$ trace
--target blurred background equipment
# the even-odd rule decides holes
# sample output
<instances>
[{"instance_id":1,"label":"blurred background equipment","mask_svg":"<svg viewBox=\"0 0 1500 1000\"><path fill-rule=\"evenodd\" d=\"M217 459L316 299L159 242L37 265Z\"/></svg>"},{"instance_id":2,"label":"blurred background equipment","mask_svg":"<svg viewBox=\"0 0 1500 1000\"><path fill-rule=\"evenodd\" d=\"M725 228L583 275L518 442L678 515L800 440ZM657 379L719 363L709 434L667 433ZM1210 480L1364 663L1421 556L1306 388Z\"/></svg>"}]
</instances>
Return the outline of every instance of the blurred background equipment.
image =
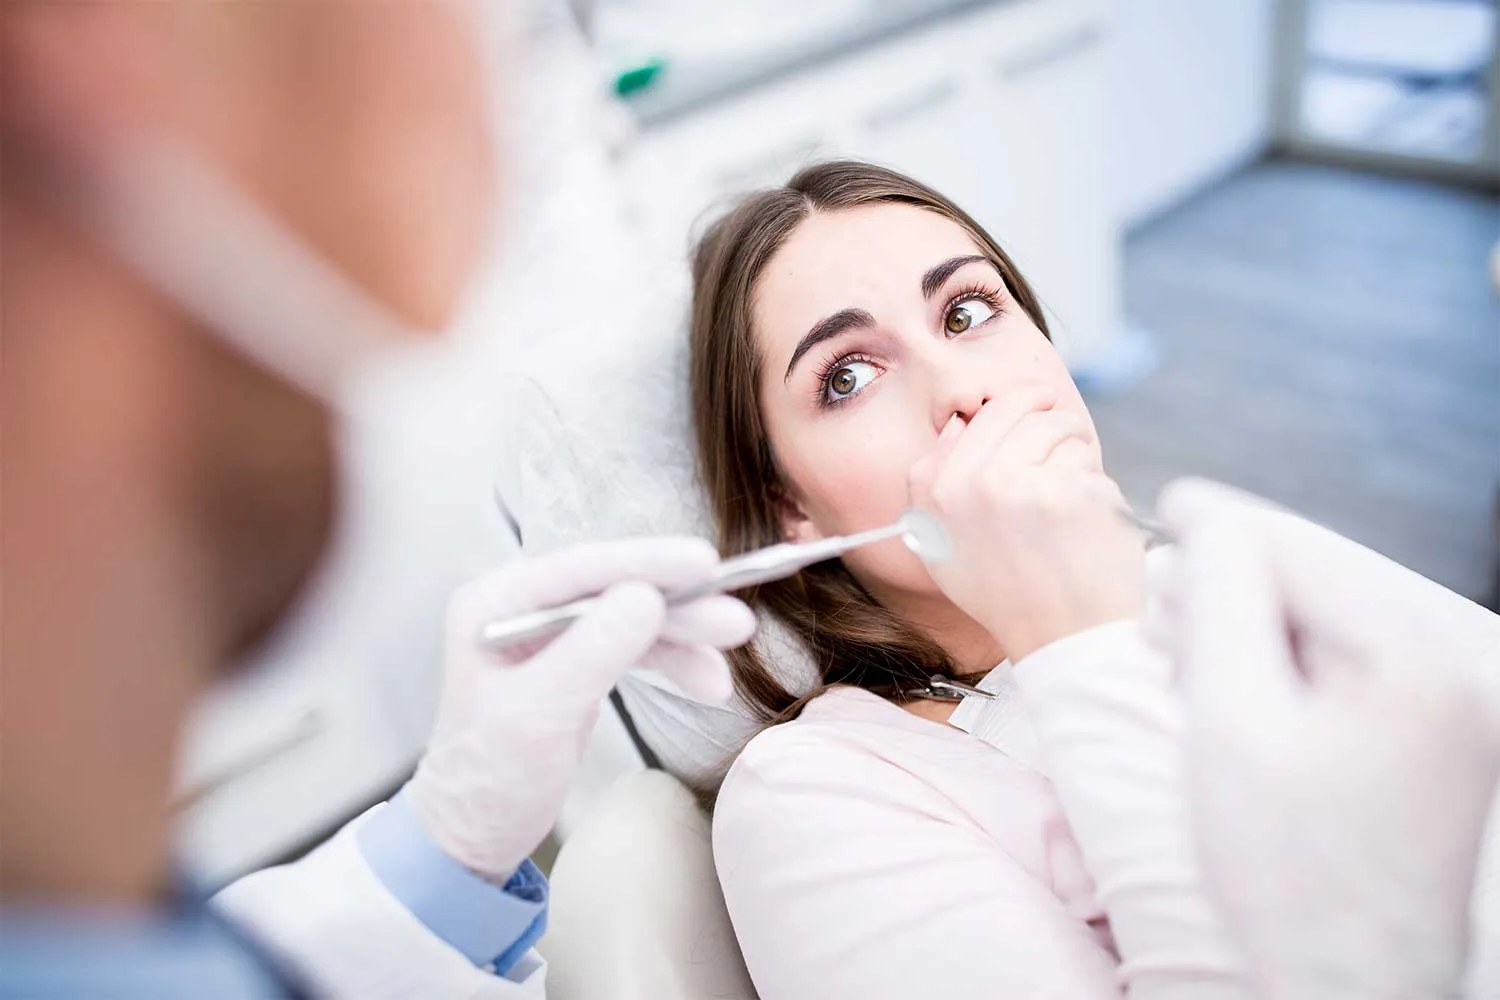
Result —
<instances>
[{"instance_id":1,"label":"blurred background equipment","mask_svg":"<svg viewBox=\"0 0 1500 1000\"><path fill-rule=\"evenodd\" d=\"M682 409L686 254L696 231L739 193L784 181L802 164L839 155L878 160L934 185L967 209L1012 252L1041 295L1099 426L1110 471L1142 510L1171 476L1199 472L1269 495L1477 600L1500 584L1500 301L1488 264L1500 233L1495 3L1471 0L868 0L534 0L517 93L507 240L464 323L476 383L524 403L531 421L492 428L494 463L521 537L473 546L495 559L566 539L668 528L631 510L682 509L678 531L694 522ZM208 708L189 746L183 836L191 865L218 881L295 853L401 783L423 747L440 672L436 589L398 617L374 608L364 616L383 625L348 656L308 647L324 669L269 672ZM566 838L616 776L643 767L616 712L605 712L558 834ZM642 730L665 761L703 753L698 745L646 718ZM608 490L563 495L569 469L607 474ZM401 540L370 537L371 555L400 573ZM628 447L602 437L636 434Z\"/></svg>"}]
</instances>

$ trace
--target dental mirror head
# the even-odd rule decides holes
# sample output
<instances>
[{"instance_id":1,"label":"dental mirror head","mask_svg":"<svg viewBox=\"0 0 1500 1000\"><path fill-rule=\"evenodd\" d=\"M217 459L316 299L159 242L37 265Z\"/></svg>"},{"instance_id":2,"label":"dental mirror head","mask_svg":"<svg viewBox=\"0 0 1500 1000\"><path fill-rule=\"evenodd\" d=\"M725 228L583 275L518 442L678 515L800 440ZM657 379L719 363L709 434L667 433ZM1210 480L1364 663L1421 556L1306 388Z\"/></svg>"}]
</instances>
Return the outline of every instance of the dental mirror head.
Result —
<instances>
[{"instance_id":1,"label":"dental mirror head","mask_svg":"<svg viewBox=\"0 0 1500 1000\"><path fill-rule=\"evenodd\" d=\"M952 544L946 531L934 515L916 508L909 508L901 516L899 523L902 528L902 540L908 549L927 562L942 562L952 557Z\"/></svg>"}]
</instances>

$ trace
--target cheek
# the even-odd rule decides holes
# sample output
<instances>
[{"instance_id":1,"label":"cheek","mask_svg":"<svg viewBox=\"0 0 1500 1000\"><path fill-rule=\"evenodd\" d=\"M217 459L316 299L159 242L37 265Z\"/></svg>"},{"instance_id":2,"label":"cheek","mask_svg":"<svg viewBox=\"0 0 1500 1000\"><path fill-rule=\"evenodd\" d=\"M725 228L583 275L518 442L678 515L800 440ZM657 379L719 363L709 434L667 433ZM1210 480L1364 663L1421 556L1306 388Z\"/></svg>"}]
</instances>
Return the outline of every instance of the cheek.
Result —
<instances>
[{"instance_id":1,"label":"cheek","mask_svg":"<svg viewBox=\"0 0 1500 1000\"><path fill-rule=\"evenodd\" d=\"M797 489L802 506L822 536L844 534L892 523L909 504L908 470L932 445L927 415L899 393L893 382L881 398L873 398L860 411L813 420L794 429L789 428L776 452L783 470ZM897 539L853 551L843 559L855 576L877 594L893 591L929 591L933 586L921 562Z\"/></svg>"},{"instance_id":2,"label":"cheek","mask_svg":"<svg viewBox=\"0 0 1500 1000\"><path fill-rule=\"evenodd\" d=\"M1081 416L1086 423L1093 439L1091 443L1070 443L1064 447L1078 450L1079 454L1069 457L1079 467L1102 472L1102 456L1099 446L1097 431L1081 394L1056 349L1037 328L1031 325L1028 334L1020 339L1024 347L1024 360L1015 357L999 362L1010 366L1000 371L1025 372L1025 381L1029 384L1043 384L1055 390L1058 408Z\"/></svg>"},{"instance_id":3,"label":"cheek","mask_svg":"<svg viewBox=\"0 0 1500 1000\"><path fill-rule=\"evenodd\" d=\"M822 535L844 534L888 524L908 505L908 471L927 445L921 433L925 426L897 392L883 392L879 397L851 405L848 410L789 422L785 428L772 428L772 444L781 467L807 516Z\"/></svg>"},{"instance_id":4,"label":"cheek","mask_svg":"<svg viewBox=\"0 0 1500 1000\"><path fill-rule=\"evenodd\" d=\"M1027 321L1025 331L1018 331L1017 337L1000 341L1000 356L993 359L999 378L1007 383L1049 386L1057 392L1058 406L1087 418L1092 429L1091 416L1065 364L1053 345L1034 325Z\"/></svg>"},{"instance_id":5,"label":"cheek","mask_svg":"<svg viewBox=\"0 0 1500 1000\"><path fill-rule=\"evenodd\" d=\"M846 534L891 524L909 504L908 471L930 445L930 438L918 438L908 427L891 426L857 434L858 440L837 451L843 458L820 464L816 471L809 471L803 479L803 507L823 536ZM897 538L853 551L842 558L855 577L878 596L899 592L926 592L934 587L920 560Z\"/></svg>"},{"instance_id":6,"label":"cheek","mask_svg":"<svg viewBox=\"0 0 1500 1000\"><path fill-rule=\"evenodd\" d=\"M1042 358L1049 383L1055 387L1059 406L1082 417L1087 424L1093 441L1088 447L1094 459L1093 464L1102 468L1102 459L1099 448L1098 435L1092 417L1082 396L1061 358L1050 344L1044 342Z\"/></svg>"},{"instance_id":7,"label":"cheek","mask_svg":"<svg viewBox=\"0 0 1500 1000\"><path fill-rule=\"evenodd\" d=\"M906 449L885 434L866 431L864 427L830 432L822 428L804 435L790 448L779 452L784 471L795 488L804 511L822 535L845 534L891 522L907 504L907 471L915 458L906 458Z\"/></svg>"},{"instance_id":8,"label":"cheek","mask_svg":"<svg viewBox=\"0 0 1500 1000\"><path fill-rule=\"evenodd\" d=\"M913 594L935 593L937 589L921 560L897 538L855 551L844 557L844 562L856 578L879 599L898 593Z\"/></svg>"}]
</instances>

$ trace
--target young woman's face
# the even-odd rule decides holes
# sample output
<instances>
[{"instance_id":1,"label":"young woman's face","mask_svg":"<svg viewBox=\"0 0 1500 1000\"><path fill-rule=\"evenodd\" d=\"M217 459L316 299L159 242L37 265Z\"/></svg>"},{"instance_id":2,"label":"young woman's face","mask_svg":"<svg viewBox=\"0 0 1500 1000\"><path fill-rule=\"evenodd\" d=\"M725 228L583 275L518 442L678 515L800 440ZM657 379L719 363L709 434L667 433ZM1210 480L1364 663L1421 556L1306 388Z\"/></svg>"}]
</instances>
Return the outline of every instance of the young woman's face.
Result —
<instances>
[{"instance_id":1,"label":"young woman's face","mask_svg":"<svg viewBox=\"0 0 1500 1000\"><path fill-rule=\"evenodd\" d=\"M967 422L984 402L1035 385L1054 388L1058 407L1080 413L1089 429L1088 437L1061 446L1083 451L1068 458L1102 468L1097 440L1083 402L1055 349L1006 289L1000 275L961 226L935 213L907 205L878 204L807 217L761 272L752 306L754 331L761 360L760 409L773 451L790 493L784 521L788 538L803 541L891 523L909 503L908 474L912 465L934 448L940 431L955 412ZM888 605L903 594L931 596L936 590L918 560L895 541L853 552L844 560L857 577Z\"/></svg>"}]
</instances>

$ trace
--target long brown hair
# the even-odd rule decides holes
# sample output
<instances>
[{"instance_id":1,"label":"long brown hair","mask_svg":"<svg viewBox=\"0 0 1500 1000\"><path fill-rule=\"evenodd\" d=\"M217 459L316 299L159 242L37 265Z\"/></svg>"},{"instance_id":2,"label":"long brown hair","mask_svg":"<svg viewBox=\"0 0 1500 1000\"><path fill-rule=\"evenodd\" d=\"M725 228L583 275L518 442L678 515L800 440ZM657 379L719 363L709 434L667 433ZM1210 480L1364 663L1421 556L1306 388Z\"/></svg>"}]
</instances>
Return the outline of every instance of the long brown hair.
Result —
<instances>
[{"instance_id":1,"label":"long brown hair","mask_svg":"<svg viewBox=\"0 0 1500 1000\"><path fill-rule=\"evenodd\" d=\"M1045 320L1033 291L997 242L963 210L929 187L886 168L856 161L833 161L803 168L784 186L751 194L709 228L694 250L691 326L691 395L700 469L718 528L720 548L727 556L783 541L782 509L787 491L763 427L757 392L762 367L752 330L752 304L756 283L767 263L808 215L876 203L907 204L944 216L962 227L1001 275L1012 297L1046 335ZM951 668L948 656L933 639L880 605L842 564L835 560L740 595L759 611L768 612L786 624L808 649L823 685L849 684L900 700L902 691ZM795 715L808 698L789 691L753 646L745 646L729 654L738 690L769 723Z\"/></svg>"}]
</instances>

